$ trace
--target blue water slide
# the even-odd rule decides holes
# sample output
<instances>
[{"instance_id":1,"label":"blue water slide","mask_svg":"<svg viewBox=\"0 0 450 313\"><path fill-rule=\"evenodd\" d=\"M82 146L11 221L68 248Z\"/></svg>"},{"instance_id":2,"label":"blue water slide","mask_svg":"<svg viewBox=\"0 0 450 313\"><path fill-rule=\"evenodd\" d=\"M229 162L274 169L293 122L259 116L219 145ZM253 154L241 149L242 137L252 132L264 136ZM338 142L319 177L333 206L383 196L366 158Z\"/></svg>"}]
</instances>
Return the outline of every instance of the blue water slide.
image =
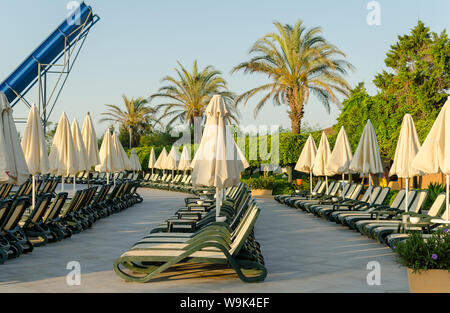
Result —
<instances>
[{"instance_id":1,"label":"blue water slide","mask_svg":"<svg viewBox=\"0 0 450 313\"><path fill-rule=\"evenodd\" d=\"M38 63L42 64L41 69L41 75L52 67L45 64L54 64L64 55L64 51L68 49L76 43L77 39L89 30L99 19L93 12L91 7L86 5L84 1L71 17L65 19L61 24L33 53L19 66L13 72L5 81L0 84L0 92L4 93L11 104L16 100L18 94L22 96L37 82L38 74Z\"/></svg>"}]
</instances>

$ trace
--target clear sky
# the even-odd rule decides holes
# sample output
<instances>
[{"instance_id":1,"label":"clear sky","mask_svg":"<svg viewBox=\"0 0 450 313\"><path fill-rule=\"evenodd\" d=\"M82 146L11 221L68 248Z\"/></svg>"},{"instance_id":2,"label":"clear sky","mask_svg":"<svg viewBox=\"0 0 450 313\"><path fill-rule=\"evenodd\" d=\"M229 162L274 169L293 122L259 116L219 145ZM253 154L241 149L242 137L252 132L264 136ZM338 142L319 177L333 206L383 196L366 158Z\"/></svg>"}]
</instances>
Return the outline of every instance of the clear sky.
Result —
<instances>
[{"instance_id":1,"label":"clear sky","mask_svg":"<svg viewBox=\"0 0 450 313\"><path fill-rule=\"evenodd\" d=\"M102 20L93 28L52 117L52 121L57 121L62 112L66 111L70 119L76 118L81 124L87 111L91 112L95 121L99 120L105 104L121 104L121 95L147 97L161 86L160 79L166 75L173 75L177 60L189 68L196 58L200 66L213 65L224 74L233 92L240 93L266 81L265 77L254 75L230 74L232 67L248 58L248 50L256 39L274 30L273 20L293 24L301 18L307 27L322 26L324 37L347 53L348 59L358 69L347 77L352 86L363 80L371 93L376 91L371 82L375 74L383 70L385 53L396 40L398 35L408 33L420 18L434 31L440 32L449 25L450 0L379 0L381 7L381 26L369 26L366 21L368 0L316 0L312 1L296 0L230 0L226 1L186 0L159 1L145 0L120 1L116 0L92 0L86 2ZM0 25L2 36L0 52L0 81L4 80L63 20L67 13L66 0L2 0L0 4ZM290 126L285 107L275 107L269 102L255 121L253 113L256 97L246 107L241 107L241 125L257 124ZM340 110L333 107L329 115L314 98L307 104L305 121L309 124L324 127L332 126ZM15 117L25 117L28 113L22 104L15 107ZM107 125L96 123L97 132L100 137Z\"/></svg>"}]
</instances>

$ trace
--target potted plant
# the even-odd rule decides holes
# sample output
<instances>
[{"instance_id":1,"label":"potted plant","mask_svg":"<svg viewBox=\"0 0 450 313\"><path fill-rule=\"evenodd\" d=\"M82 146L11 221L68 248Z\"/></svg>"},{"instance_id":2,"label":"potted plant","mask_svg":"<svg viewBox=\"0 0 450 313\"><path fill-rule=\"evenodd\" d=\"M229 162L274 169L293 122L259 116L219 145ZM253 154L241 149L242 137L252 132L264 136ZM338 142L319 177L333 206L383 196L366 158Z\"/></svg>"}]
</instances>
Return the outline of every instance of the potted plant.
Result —
<instances>
[{"instance_id":1,"label":"potted plant","mask_svg":"<svg viewBox=\"0 0 450 313\"><path fill-rule=\"evenodd\" d=\"M416 293L422 293L426 292L441 293L443 292L450 293L450 236L447 229L439 230L431 235L424 235L419 232L411 233L408 239L397 244L394 248L398 255L399 263L408 268L408 278L411 292Z\"/></svg>"},{"instance_id":2,"label":"potted plant","mask_svg":"<svg viewBox=\"0 0 450 313\"><path fill-rule=\"evenodd\" d=\"M250 178L247 182L247 184L251 187L252 193L253 196L270 195L272 195L275 183L275 181L273 177L261 177L257 178Z\"/></svg>"}]
</instances>

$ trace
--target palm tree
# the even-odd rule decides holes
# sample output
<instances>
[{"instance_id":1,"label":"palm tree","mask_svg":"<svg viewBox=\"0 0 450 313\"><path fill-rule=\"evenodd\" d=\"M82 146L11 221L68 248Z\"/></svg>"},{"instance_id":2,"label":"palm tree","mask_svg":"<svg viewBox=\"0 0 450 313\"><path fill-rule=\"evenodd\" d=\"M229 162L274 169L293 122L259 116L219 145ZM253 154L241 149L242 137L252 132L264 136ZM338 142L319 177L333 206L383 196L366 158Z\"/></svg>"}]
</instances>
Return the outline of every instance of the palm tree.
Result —
<instances>
[{"instance_id":1,"label":"palm tree","mask_svg":"<svg viewBox=\"0 0 450 313\"><path fill-rule=\"evenodd\" d=\"M179 68L174 68L177 74L176 78L169 76L163 77L162 82L167 83L167 85L160 88L157 93L150 96L150 99L161 97L165 99L165 102L157 106L157 110L164 109L161 118L169 117L168 126L170 126L176 121L193 125L195 118L202 118L204 114L205 110L213 95L217 94L221 95L224 99L230 114L230 119L236 122L239 115L234 102L234 95L228 90L226 82L221 75L221 71L215 70L213 66L207 66L202 70L198 69L197 61L194 61L191 73L178 61Z\"/></svg>"},{"instance_id":2,"label":"palm tree","mask_svg":"<svg viewBox=\"0 0 450 313\"><path fill-rule=\"evenodd\" d=\"M99 121L102 122L111 122L118 123L123 127L128 130L130 137L130 148L136 146L137 138L138 137L151 129L154 125L156 121L154 114L156 110L148 106L148 101L142 97L129 99L124 95L122 96L125 107L125 111L116 105L106 104L109 110L101 115L106 116Z\"/></svg>"},{"instance_id":3,"label":"palm tree","mask_svg":"<svg viewBox=\"0 0 450 313\"><path fill-rule=\"evenodd\" d=\"M299 133L301 126L301 121L304 115L304 106L308 101L311 93L316 96L329 112L330 108L330 102L338 103L337 94L348 96L350 89L349 83L342 77L353 67L349 62L339 58L345 58L345 54L336 47L326 41L321 35L321 29L317 27L309 29L304 28L301 20L293 26L276 22L274 24L279 33L269 33L256 41L249 53L255 55L251 59L236 66L231 72L242 70L246 73L260 73L268 76L271 82L250 90L237 97L236 102L247 103L251 97L262 91L267 92L257 104L255 110L255 118L270 97L275 105L287 104L289 108L289 116L291 120L293 133Z\"/></svg>"}]
</instances>

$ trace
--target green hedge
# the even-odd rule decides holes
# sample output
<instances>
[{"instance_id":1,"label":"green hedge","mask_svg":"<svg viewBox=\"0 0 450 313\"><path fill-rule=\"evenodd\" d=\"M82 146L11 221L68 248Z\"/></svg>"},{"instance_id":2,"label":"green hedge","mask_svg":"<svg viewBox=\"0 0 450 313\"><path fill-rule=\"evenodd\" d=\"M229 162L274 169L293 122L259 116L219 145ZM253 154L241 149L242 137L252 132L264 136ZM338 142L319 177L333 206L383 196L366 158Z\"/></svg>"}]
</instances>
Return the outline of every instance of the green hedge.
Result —
<instances>
[{"instance_id":1,"label":"green hedge","mask_svg":"<svg viewBox=\"0 0 450 313\"><path fill-rule=\"evenodd\" d=\"M294 134L288 132L273 135L253 136L241 136L235 138L238 145L245 154L251 168L257 168L264 164L270 163L283 166L295 164L310 133ZM143 168L147 172L149 157L152 147L155 148L156 157L158 157L163 148L166 147L168 153L172 147L168 145L166 146L151 146L137 147L136 149ZM319 144L321 135L320 131L311 133L317 145ZM198 145L191 144L191 160L193 157L196 149ZM334 145L336 135L328 137L331 147ZM278 147L274 147L272 152L272 140L279 142ZM256 150L250 150L250 143L253 148L256 144ZM273 155L278 155L278 157L270 157ZM182 150L182 146L180 146L180 154Z\"/></svg>"}]
</instances>

